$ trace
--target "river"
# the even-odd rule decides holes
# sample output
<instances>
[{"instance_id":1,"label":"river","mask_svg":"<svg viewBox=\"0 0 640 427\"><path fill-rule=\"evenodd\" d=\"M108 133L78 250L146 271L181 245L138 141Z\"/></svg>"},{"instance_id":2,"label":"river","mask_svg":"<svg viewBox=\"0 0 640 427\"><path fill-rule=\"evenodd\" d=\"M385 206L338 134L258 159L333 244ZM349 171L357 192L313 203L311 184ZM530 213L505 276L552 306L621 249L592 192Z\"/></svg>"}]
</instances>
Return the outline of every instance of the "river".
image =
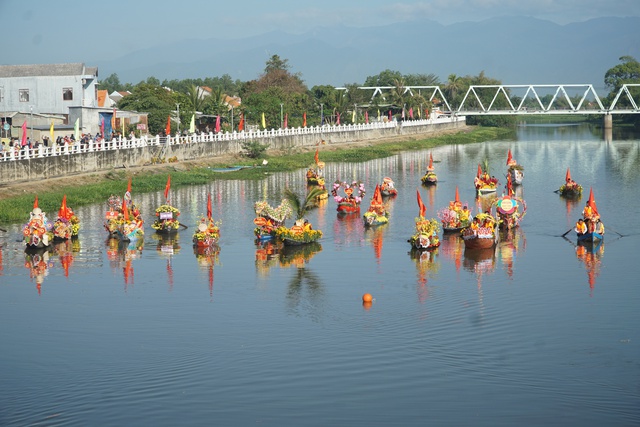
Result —
<instances>
[{"instance_id":1,"label":"river","mask_svg":"<svg viewBox=\"0 0 640 427\"><path fill-rule=\"evenodd\" d=\"M327 180L362 180L368 192L362 208L367 207L375 185L387 175L394 180L400 194L389 202L390 224L374 230L365 229L361 217L339 218L333 198L309 214L310 221L325 234L319 244L302 252L280 252L256 245L253 239L253 202L265 198L275 207L285 186L304 192L304 170L265 176L263 181L216 181L207 185L171 190L172 203L181 209L180 221L187 226L174 241L163 241L152 233L153 210L163 202L163 189L145 195L132 193L147 222L143 245L127 247L109 246L102 225L106 203L75 209L83 224L78 241L59 245L38 271L21 247L19 225L11 226L0 238L0 426L154 425L379 426L465 425L626 426L640 424L640 294L637 249L640 245L640 226L629 219L640 211L640 139L605 140L586 125L519 126L516 140L447 146L361 163L327 164ZM508 149L524 169L525 179L517 194L526 201L527 212L520 228L488 255L469 255L457 236L445 236L439 249L416 257L408 244L418 212L417 189L432 218L453 199L458 186L461 202L476 206L473 180L478 164L486 158L495 176L504 177ZM592 252L576 247L574 233L561 237L577 220L591 188L607 230L603 243ZM190 241L195 224L205 211L208 191L213 195L213 217L221 222L220 250L206 255L195 254ZM586 191L580 201L567 201L554 192L563 183L567 167ZM431 153L439 183L430 189L419 185ZM372 293L374 302L363 306L362 294Z\"/></svg>"}]
</instances>

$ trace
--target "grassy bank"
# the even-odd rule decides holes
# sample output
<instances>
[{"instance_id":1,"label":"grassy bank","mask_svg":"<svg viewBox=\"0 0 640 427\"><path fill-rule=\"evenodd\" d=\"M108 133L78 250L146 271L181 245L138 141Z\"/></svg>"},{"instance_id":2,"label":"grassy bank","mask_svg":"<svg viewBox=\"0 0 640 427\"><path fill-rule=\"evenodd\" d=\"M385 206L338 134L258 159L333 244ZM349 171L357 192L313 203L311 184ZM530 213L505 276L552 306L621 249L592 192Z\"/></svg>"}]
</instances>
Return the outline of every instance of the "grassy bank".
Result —
<instances>
[{"instance_id":1,"label":"grassy bank","mask_svg":"<svg viewBox=\"0 0 640 427\"><path fill-rule=\"evenodd\" d=\"M52 219L59 208L63 195L67 195L68 205L73 208L89 204L105 202L111 194L123 194L126 189L128 177L132 176L133 193L138 194L164 190L168 174L171 174L171 185L173 189L190 185L203 185L214 180L229 179L264 179L264 174L295 170L308 167L313 164L314 151L284 153L280 155L264 156L269 161L266 166L242 169L238 171L221 173L213 169L231 166L213 158L208 164L170 164L139 169L134 172L123 169L101 175L97 174L83 177L70 177L64 180L59 180L51 189L34 187L33 191L20 190L21 194L0 200L0 224L23 222L27 220L37 191L40 206ZM391 156L402 151L421 150L442 145L470 143L510 138L514 135L511 130L495 128L476 128L469 132L442 135L427 139L386 142L377 142L352 148L325 146L320 147L322 161L327 162L359 162ZM253 165L256 161L249 159L233 159L233 165Z\"/></svg>"}]
</instances>

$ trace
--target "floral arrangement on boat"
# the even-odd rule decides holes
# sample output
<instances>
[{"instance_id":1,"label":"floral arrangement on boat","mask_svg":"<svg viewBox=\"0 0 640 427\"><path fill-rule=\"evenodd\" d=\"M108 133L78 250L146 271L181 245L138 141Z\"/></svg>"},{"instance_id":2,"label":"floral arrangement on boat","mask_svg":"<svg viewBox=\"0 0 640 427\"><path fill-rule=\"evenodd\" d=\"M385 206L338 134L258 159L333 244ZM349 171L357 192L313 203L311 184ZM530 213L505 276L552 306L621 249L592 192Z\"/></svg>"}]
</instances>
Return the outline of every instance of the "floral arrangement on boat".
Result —
<instances>
[{"instance_id":1,"label":"floral arrangement on boat","mask_svg":"<svg viewBox=\"0 0 640 427\"><path fill-rule=\"evenodd\" d=\"M474 185L479 196L495 193L497 190L498 181L497 178L490 176L489 173L488 161L486 158L484 161L484 167L479 164L478 165L477 175L474 179Z\"/></svg>"},{"instance_id":2,"label":"floral arrangement on boat","mask_svg":"<svg viewBox=\"0 0 640 427\"><path fill-rule=\"evenodd\" d=\"M358 212L360 204L366 192L364 185L362 182L354 180L351 184L343 181L335 180L331 193L338 205L337 208L338 212L345 213L349 213ZM343 190L345 195L343 196L338 194L339 189ZM357 190L357 195L353 195L355 190Z\"/></svg>"},{"instance_id":3,"label":"floral arrangement on boat","mask_svg":"<svg viewBox=\"0 0 640 427\"><path fill-rule=\"evenodd\" d=\"M158 233L174 233L179 229L180 225L179 219L180 213L179 209L169 204L164 204L155 209L155 214L156 218L151 227Z\"/></svg>"},{"instance_id":4,"label":"floral arrangement on boat","mask_svg":"<svg viewBox=\"0 0 640 427\"><path fill-rule=\"evenodd\" d=\"M212 217L212 206L211 195L209 192L207 199L207 215L201 218L192 239L195 247L202 248L214 246L218 243L220 236L220 229L221 221L214 221Z\"/></svg>"},{"instance_id":5,"label":"floral arrangement on boat","mask_svg":"<svg viewBox=\"0 0 640 427\"><path fill-rule=\"evenodd\" d=\"M511 176L512 181L512 185L521 185L523 181L524 177L524 168L522 165L518 164L516 160L512 156L511 150L509 148L508 153L507 161L506 163L508 167L507 176Z\"/></svg>"},{"instance_id":6,"label":"floral arrangement on boat","mask_svg":"<svg viewBox=\"0 0 640 427\"><path fill-rule=\"evenodd\" d=\"M307 171L306 178L307 176L307 183L308 185L324 187L325 183L324 172L325 163L319 160L319 151L317 148L314 158L315 166L311 166Z\"/></svg>"},{"instance_id":7,"label":"floral arrangement on boat","mask_svg":"<svg viewBox=\"0 0 640 427\"><path fill-rule=\"evenodd\" d=\"M413 248L420 250L431 250L440 246L440 240L438 236L439 226L438 221L434 218L429 219L425 218L426 208L422 201L419 190L417 192L417 198L419 209L419 216L415 218L415 232L408 241Z\"/></svg>"},{"instance_id":8,"label":"floral arrangement on boat","mask_svg":"<svg viewBox=\"0 0 640 427\"><path fill-rule=\"evenodd\" d=\"M571 178L570 170L568 167L565 177L565 184L561 185L558 191L561 196L569 198L576 198L581 196L583 189L581 185L580 185Z\"/></svg>"},{"instance_id":9,"label":"floral arrangement on boat","mask_svg":"<svg viewBox=\"0 0 640 427\"><path fill-rule=\"evenodd\" d=\"M256 215L254 222L256 226L254 229L254 234L258 240L268 240L275 237L275 230L283 225L286 219L292 215L293 210L288 200L283 199L280 205L274 208L265 200L256 202L254 208Z\"/></svg>"},{"instance_id":10,"label":"floral arrangement on boat","mask_svg":"<svg viewBox=\"0 0 640 427\"><path fill-rule=\"evenodd\" d=\"M393 180L389 177L385 177L383 180L382 184L380 186L380 192L382 197L393 197L397 196L398 193Z\"/></svg>"},{"instance_id":11,"label":"floral arrangement on boat","mask_svg":"<svg viewBox=\"0 0 640 427\"><path fill-rule=\"evenodd\" d=\"M526 213L526 204L524 200L515 196L515 193L512 186L512 180L511 175L507 175L507 194L497 199L493 202L496 208L496 215L499 228L509 230L519 226Z\"/></svg>"},{"instance_id":12,"label":"floral arrangement on boat","mask_svg":"<svg viewBox=\"0 0 640 427\"><path fill-rule=\"evenodd\" d=\"M455 200L449 202L449 206L438 211L437 215L441 222L444 232L457 232L469 226L470 224L470 212L466 203L464 204L460 202L458 186L456 187Z\"/></svg>"},{"instance_id":13,"label":"floral arrangement on boat","mask_svg":"<svg viewBox=\"0 0 640 427\"><path fill-rule=\"evenodd\" d=\"M112 194L108 199L107 203L108 207L105 217L105 221L104 226L106 231L112 236L116 237L117 235L118 222L117 221L118 216L122 214L121 208L122 204L122 199L118 196Z\"/></svg>"},{"instance_id":14,"label":"floral arrangement on boat","mask_svg":"<svg viewBox=\"0 0 640 427\"><path fill-rule=\"evenodd\" d=\"M497 220L489 213L481 212L475 215L469 227L463 229L461 233L465 244L466 249L485 249L492 248L497 244L498 234L496 230Z\"/></svg>"},{"instance_id":15,"label":"floral arrangement on boat","mask_svg":"<svg viewBox=\"0 0 640 427\"><path fill-rule=\"evenodd\" d=\"M117 225L117 234L121 241L134 242L138 239L144 236L143 224L144 222L136 205L132 204L130 209L127 203L127 197L125 197L122 202L121 212L118 216L115 221Z\"/></svg>"},{"instance_id":16,"label":"floral arrangement on boat","mask_svg":"<svg viewBox=\"0 0 640 427\"><path fill-rule=\"evenodd\" d=\"M71 208L67 207L66 195L64 195L61 206L58 212L58 216L53 225L54 240L66 240L77 237L80 229L80 221Z\"/></svg>"},{"instance_id":17,"label":"floral arrangement on boat","mask_svg":"<svg viewBox=\"0 0 640 427\"><path fill-rule=\"evenodd\" d=\"M299 198L297 194L287 187L284 193L284 198L288 201L291 208L296 215L295 225L290 228L282 226L275 229L275 236L287 246L308 244L318 241L323 235L322 231L313 229L312 225L304 216L317 205L315 201L320 190L315 188L308 192L304 199Z\"/></svg>"},{"instance_id":18,"label":"floral arrangement on boat","mask_svg":"<svg viewBox=\"0 0 640 427\"><path fill-rule=\"evenodd\" d=\"M433 159L432 155L430 152L429 162L426 173L424 175L421 179L422 183L425 185L433 185L437 184L438 179L436 173L434 172Z\"/></svg>"},{"instance_id":19,"label":"floral arrangement on boat","mask_svg":"<svg viewBox=\"0 0 640 427\"><path fill-rule=\"evenodd\" d=\"M383 202L381 192L380 186L376 185L372 199L368 210L364 213L363 217L364 221L364 225L369 227L387 224L389 215Z\"/></svg>"},{"instance_id":20,"label":"floral arrangement on boat","mask_svg":"<svg viewBox=\"0 0 640 427\"><path fill-rule=\"evenodd\" d=\"M27 249L40 249L49 247L53 241L54 236L53 231L53 224L48 219L45 212L40 209L38 205L38 199L36 195L33 207L33 209L30 213L30 218L28 222L22 226L22 231Z\"/></svg>"}]
</instances>

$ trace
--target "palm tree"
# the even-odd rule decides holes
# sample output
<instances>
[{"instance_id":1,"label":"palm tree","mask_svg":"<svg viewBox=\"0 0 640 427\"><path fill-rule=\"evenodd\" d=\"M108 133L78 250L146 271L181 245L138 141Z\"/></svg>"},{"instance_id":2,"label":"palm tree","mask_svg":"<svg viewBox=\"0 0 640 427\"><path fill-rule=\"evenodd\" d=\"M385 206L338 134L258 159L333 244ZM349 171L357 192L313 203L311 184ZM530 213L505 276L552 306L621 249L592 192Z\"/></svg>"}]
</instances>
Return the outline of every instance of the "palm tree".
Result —
<instances>
[{"instance_id":1,"label":"palm tree","mask_svg":"<svg viewBox=\"0 0 640 427\"><path fill-rule=\"evenodd\" d=\"M322 189L315 187L310 189L305 198L301 199L298 194L289 188L285 188L284 193L284 197L289 203L295 215L297 221L302 220L309 211L317 206L318 197L323 193Z\"/></svg>"},{"instance_id":2,"label":"palm tree","mask_svg":"<svg viewBox=\"0 0 640 427\"><path fill-rule=\"evenodd\" d=\"M463 87L463 81L462 77L458 76L455 74L449 74L447 83L445 86L445 90L448 92L450 105L454 105L453 104L458 93Z\"/></svg>"}]
</instances>

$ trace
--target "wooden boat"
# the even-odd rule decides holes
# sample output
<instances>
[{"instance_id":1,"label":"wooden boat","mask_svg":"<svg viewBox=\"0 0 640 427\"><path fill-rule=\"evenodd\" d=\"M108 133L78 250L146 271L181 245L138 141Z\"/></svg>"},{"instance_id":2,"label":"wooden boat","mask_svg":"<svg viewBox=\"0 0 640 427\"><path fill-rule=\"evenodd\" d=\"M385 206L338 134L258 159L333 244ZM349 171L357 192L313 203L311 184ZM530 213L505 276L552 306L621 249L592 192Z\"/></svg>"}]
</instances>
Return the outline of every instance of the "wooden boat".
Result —
<instances>
[{"instance_id":1,"label":"wooden boat","mask_svg":"<svg viewBox=\"0 0 640 427\"><path fill-rule=\"evenodd\" d=\"M557 192L563 197L568 198L577 198L581 197L583 189L582 186L577 183L571 178L570 170L568 167L565 177L565 184L562 185Z\"/></svg>"},{"instance_id":2,"label":"wooden boat","mask_svg":"<svg viewBox=\"0 0 640 427\"><path fill-rule=\"evenodd\" d=\"M296 219L294 226L288 228L283 226L279 227L275 230L275 235L286 246L296 246L305 245L316 242L322 237L323 233L319 230L315 230L305 216L308 211L316 206L315 201L319 190L313 191L306 194L302 201L295 192L287 187L284 192L285 199L293 209Z\"/></svg>"},{"instance_id":3,"label":"wooden boat","mask_svg":"<svg viewBox=\"0 0 640 427\"><path fill-rule=\"evenodd\" d=\"M211 194L209 193L207 197L207 212L206 216L202 217L199 224L197 225L196 230L192 238L194 247L199 248L208 248L218 244L220 236L220 223L213 220L212 215L212 203Z\"/></svg>"},{"instance_id":4,"label":"wooden boat","mask_svg":"<svg viewBox=\"0 0 640 427\"><path fill-rule=\"evenodd\" d=\"M310 167L307 172L306 176L307 180L307 185L314 186L319 186L324 187L325 183L324 172L325 163L319 160L319 151L317 148L314 157L314 166Z\"/></svg>"},{"instance_id":5,"label":"wooden boat","mask_svg":"<svg viewBox=\"0 0 640 427\"><path fill-rule=\"evenodd\" d=\"M594 198L593 189L590 189L590 195L585 207L582 212L582 218L580 218L576 224L575 230L578 243L597 243L603 240L605 232L604 224L601 220L598 212L596 203Z\"/></svg>"},{"instance_id":6,"label":"wooden boat","mask_svg":"<svg viewBox=\"0 0 640 427\"><path fill-rule=\"evenodd\" d=\"M496 199L493 203L496 209L496 214L498 221L498 228L505 230L509 230L519 226L526 213L526 204L524 200L515 196L515 193L512 186L512 180L510 174L507 177L507 194L501 197Z\"/></svg>"},{"instance_id":7,"label":"wooden boat","mask_svg":"<svg viewBox=\"0 0 640 427\"><path fill-rule=\"evenodd\" d=\"M478 196L484 196L491 195L497 192L497 188L498 180L494 177L490 177L488 170L488 165L485 160L485 166L484 170L480 164L478 166L477 174L474 180L474 184Z\"/></svg>"},{"instance_id":8,"label":"wooden boat","mask_svg":"<svg viewBox=\"0 0 640 427\"><path fill-rule=\"evenodd\" d=\"M389 215L384 205L382 198L380 186L376 185L372 199L369 208L363 216L365 226L370 227L387 224Z\"/></svg>"},{"instance_id":9,"label":"wooden boat","mask_svg":"<svg viewBox=\"0 0 640 427\"><path fill-rule=\"evenodd\" d=\"M254 229L254 234L257 240L262 241L266 241L275 238L275 230L280 227L284 226L285 219L292 215L292 209L288 201L285 198L278 207L274 208L269 205L267 201L259 201L254 204L254 208L256 215L254 219L255 228Z\"/></svg>"},{"instance_id":10,"label":"wooden boat","mask_svg":"<svg viewBox=\"0 0 640 427\"><path fill-rule=\"evenodd\" d=\"M417 198L419 209L419 215L415 220L415 232L408 241L412 247L418 250L432 250L440 246L440 240L438 236L439 226L438 222L435 218L429 219L425 218L426 208L422 201L419 190L417 190Z\"/></svg>"},{"instance_id":11,"label":"wooden boat","mask_svg":"<svg viewBox=\"0 0 640 427\"><path fill-rule=\"evenodd\" d=\"M171 180L169 174L164 192L166 202L158 207L155 212L156 219L152 225L152 227L158 234L165 235L175 235L179 229L180 223L178 218L180 215L180 210L170 204L169 198L170 184Z\"/></svg>"},{"instance_id":12,"label":"wooden boat","mask_svg":"<svg viewBox=\"0 0 640 427\"><path fill-rule=\"evenodd\" d=\"M523 166L518 164L516 160L512 156L510 148L508 152L507 164L508 168L507 172L507 176L510 176L512 181L512 185L516 186L522 184L524 177L524 170Z\"/></svg>"},{"instance_id":13,"label":"wooden boat","mask_svg":"<svg viewBox=\"0 0 640 427\"><path fill-rule=\"evenodd\" d=\"M421 179L423 185L433 185L437 184L438 179L436 174L434 171L433 163L433 159L431 153L430 154L429 163L427 168L427 172L425 173Z\"/></svg>"},{"instance_id":14,"label":"wooden boat","mask_svg":"<svg viewBox=\"0 0 640 427\"><path fill-rule=\"evenodd\" d=\"M67 240L78 237L80 227L80 223L78 217L74 213L72 209L67 206L66 195L64 195L61 206L58 212L58 216L53 225L54 241L60 241Z\"/></svg>"},{"instance_id":15,"label":"wooden boat","mask_svg":"<svg viewBox=\"0 0 640 427\"><path fill-rule=\"evenodd\" d=\"M459 232L470 225L470 212L465 202L464 206L460 201L458 187L456 187L455 198L454 200L449 202L449 206L438 211L438 218L440 219L444 234L445 233L452 233Z\"/></svg>"},{"instance_id":16,"label":"wooden boat","mask_svg":"<svg viewBox=\"0 0 640 427\"><path fill-rule=\"evenodd\" d=\"M474 218L470 226L466 228L462 231L462 236L466 249L487 249L492 248L497 244L499 237L496 228L497 221L490 213L478 213Z\"/></svg>"},{"instance_id":17,"label":"wooden boat","mask_svg":"<svg viewBox=\"0 0 640 427\"><path fill-rule=\"evenodd\" d=\"M140 239L144 236L143 221L139 211L134 204L130 209L127 203L127 196L123 199L121 211L123 215L118 217L118 223L116 231L119 239L125 242L134 242Z\"/></svg>"},{"instance_id":18,"label":"wooden boat","mask_svg":"<svg viewBox=\"0 0 640 427\"><path fill-rule=\"evenodd\" d=\"M38 205L38 199L36 195L33 207L33 209L30 213L30 218L28 222L22 226L22 231L27 251L35 251L49 248L53 241L54 235L52 229L53 229L53 225L48 219L45 212L40 209Z\"/></svg>"},{"instance_id":19,"label":"wooden boat","mask_svg":"<svg viewBox=\"0 0 640 427\"><path fill-rule=\"evenodd\" d=\"M394 197L398 194L397 190L393 181L390 177L385 177L383 180L382 184L380 186L380 193L382 197Z\"/></svg>"},{"instance_id":20,"label":"wooden boat","mask_svg":"<svg viewBox=\"0 0 640 427\"><path fill-rule=\"evenodd\" d=\"M366 192L363 184L358 181L354 181L350 184L345 182L335 181L331 193L337 203L337 211L344 214L351 213L355 213L360 211L360 205L362 198ZM345 196L340 196L337 191L342 188L343 189ZM354 188L358 190L358 195L354 197Z\"/></svg>"}]
</instances>

